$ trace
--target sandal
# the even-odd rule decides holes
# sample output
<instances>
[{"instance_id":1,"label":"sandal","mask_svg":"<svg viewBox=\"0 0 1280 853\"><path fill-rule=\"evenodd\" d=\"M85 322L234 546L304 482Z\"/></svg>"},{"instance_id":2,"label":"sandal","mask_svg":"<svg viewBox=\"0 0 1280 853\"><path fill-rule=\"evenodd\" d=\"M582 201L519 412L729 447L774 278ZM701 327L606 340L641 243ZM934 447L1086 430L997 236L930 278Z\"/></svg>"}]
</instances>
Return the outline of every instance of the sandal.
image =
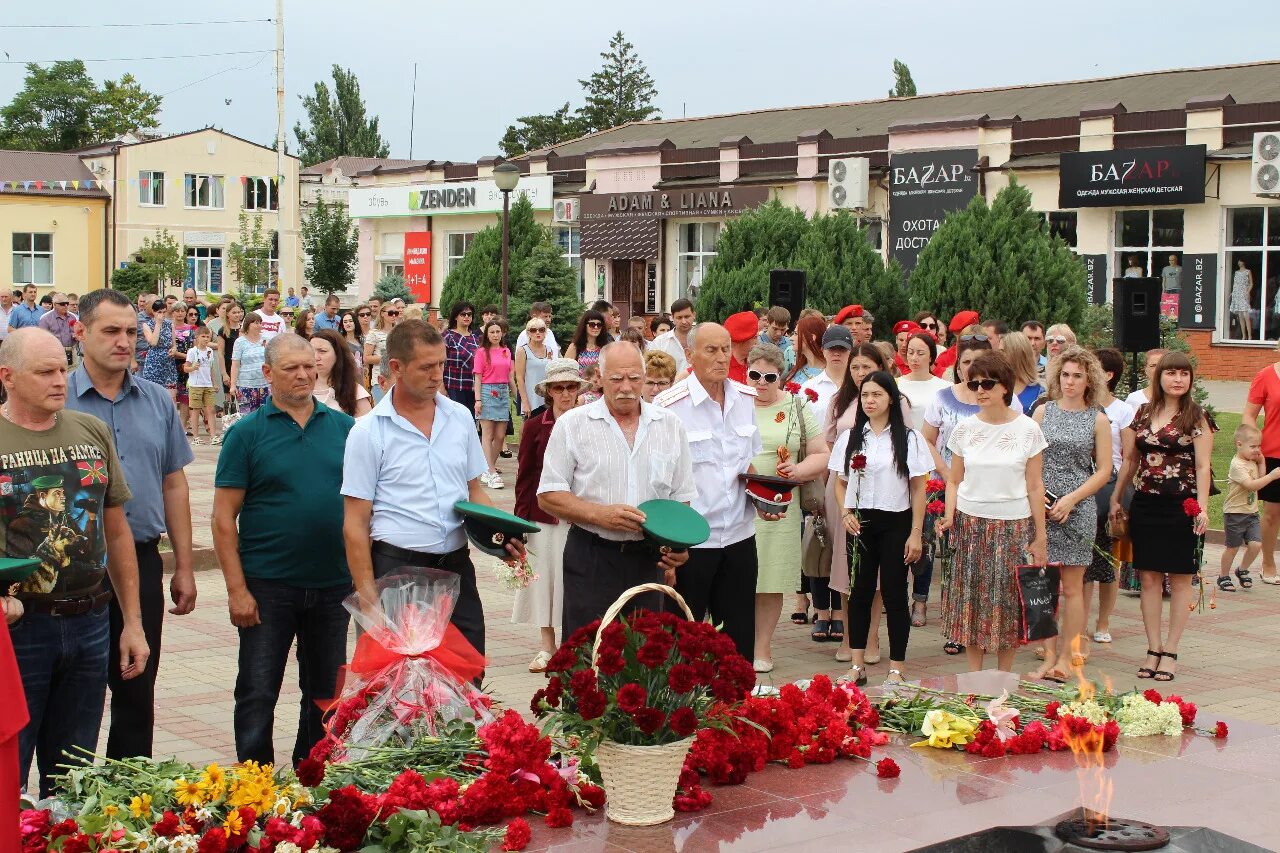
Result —
<instances>
[{"instance_id":1,"label":"sandal","mask_svg":"<svg viewBox=\"0 0 1280 853\"><path fill-rule=\"evenodd\" d=\"M801 611L791 613L790 620L793 624L800 625L807 625L809 621L808 613Z\"/></svg>"},{"instance_id":2,"label":"sandal","mask_svg":"<svg viewBox=\"0 0 1280 853\"><path fill-rule=\"evenodd\" d=\"M905 680L902 671L897 669L889 669L883 684L887 685L894 684L905 684Z\"/></svg>"},{"instance_id":3,"label":"sandal","mask_svg":"<svg viewBox=\"0 0 1280 853\"><path fill-rule=\"evenodd\" d=\"M1095 631L1093 635L1093 641L1099 643L1111 643L1113 640L1112 635L1108 632Z\"/></svg>"},{"instance_id":4,"label":"sandal","mask_svg":"<svg viewBox=\"0 0 1280 853\"><path fill-rule=\"evenodd\" d=\"M881 657L878 650L873 654L864 654L864 662L868 665L873 665L879 663L881 659Z\"/></svg>"},{"instance_id":5,"label":"sandal","mask_svg":"<svg viewBox=\"0 0 1280 853\"><path fill-rule=\"evenodd\" d=\"M852 661L852 653L851 649L842 648L837 649L835 653L835 660L838 662L847 663Z\"/></svg>"},{"instance_id":6,"label":"sandal","mask_svg":"<svg viewBox=\"0 0 1280 853\"><path fill-rule=\"evenodd\" d=\"M924 627L927 623L927 603L918 601L912 603L912 612L911 625L914 627Z\"/></svg>"},{"instance_id":7,"label":"sandal","mask_svg":"<svg viewBox=\"0 0 1280 853\"><path fill-rule=\"evenodd\" d=\"M865 668L856 664L852 664L848 675L842 676L836 682L840 684L851 683L856 687L862 687L866 685L868 681ZM850 675L853 675L852 679Z\"/></svg>"},{"instance_id":8,"label":"sandal","mask_svg":"<svg viewBox=\"0 0 1280 853\"><path fill-rule=\"evenodd\" d=\"M844 624L842 620L831 620L829 628L828 637L829 641L834 642L842 642L844 638Z\"/></svg>"},{"instance_id":9,"label":"sandal","mask_svg":"<svg viewBox=\"0 0 1280 853\"><path fill-rule=\"evenodd\" d=\"M1217 589L1224 592L1235 592L1237 590L1230 576L1220 576L1216 578Z\"/></svg>"},{"instance_id":10,"label":"sandal","mask_svg":"<svg viewBox=\"0 0 1280 853\"><path fill-rule=\"evenodd\" d=\"M830 620L826 619L816 619L811 634L811 639L815 642L826 642L830 640Z\"/></svg>"},{"instance_id":11,"label":"sandal","mask_svg":"<svg viewBox=\"0 0 1280 853\"><path fill-rule=\"evenodd\" d=\"M1252 587L1253 583L1249 570L1244 568L1236 569L1234 573L1239 582L1241 588L1245 589L1249 589Z\"/></svg>"},{"instance_id":12,"label":"sandal","mask_svg":"<svg viewBox=\"0 0 1280 853\"><path fill-rule=\"evenodd\" d=\"M1140 679L1153 679L1158 670L1145 666L1138 669L1136 677ZM1154 657L1156 660L1156 669L1160 664L1160 660L1165 653L1155 651L1148 649L1146 653L1148 657Z\"/></svg>"},{"instance_id":13,"label":"sandal","mask_svg":"<svg viewBox=\"0 0 1280 853\"><path fill-rule=\"evenodd\" d=\"M951 641L947 641L943 647L943 651L948 655L958 655L964 652L964 645Z\"/></svg>"},{"instance_id":14,"label":"sandal","mask_svg":"<svg viewBox=\"0 0 1280 853\"><path fill-rule=\"evenodd\" d=\"M1161 669L1156 669L1153 674L1153 680L1164 683L1175 681L1175 673ZM1178 657L1177 653L1162 652L1160 657L1167 658L1177 661Z\"/></svg>"}]
</instances>

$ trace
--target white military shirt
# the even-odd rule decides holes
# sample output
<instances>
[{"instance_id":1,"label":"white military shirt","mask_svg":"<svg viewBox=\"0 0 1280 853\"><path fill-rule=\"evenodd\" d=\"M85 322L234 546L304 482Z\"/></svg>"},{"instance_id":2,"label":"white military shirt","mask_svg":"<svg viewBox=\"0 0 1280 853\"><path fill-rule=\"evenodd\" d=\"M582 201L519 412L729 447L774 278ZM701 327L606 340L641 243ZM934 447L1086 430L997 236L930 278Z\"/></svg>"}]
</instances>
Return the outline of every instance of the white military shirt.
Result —
<instances>
[{"instance_id":1,"label":"white military shirt","mask_svg":"<svg viewBox=\"0 0 1280 853\"><path fill-rule=\"evenodd\" d=\"M755 535L755 513L739 475L748 471L754 457L762 448L762 440L756 424L755 402L756 392L752 387L725 379L723 407L714 401L698 379L691 374L655 398L655 404L679 416L687 433L697 494L691 506L705 517L711 527L711 537L700 547L721 549Z\"/></svg>"}]
</instances>

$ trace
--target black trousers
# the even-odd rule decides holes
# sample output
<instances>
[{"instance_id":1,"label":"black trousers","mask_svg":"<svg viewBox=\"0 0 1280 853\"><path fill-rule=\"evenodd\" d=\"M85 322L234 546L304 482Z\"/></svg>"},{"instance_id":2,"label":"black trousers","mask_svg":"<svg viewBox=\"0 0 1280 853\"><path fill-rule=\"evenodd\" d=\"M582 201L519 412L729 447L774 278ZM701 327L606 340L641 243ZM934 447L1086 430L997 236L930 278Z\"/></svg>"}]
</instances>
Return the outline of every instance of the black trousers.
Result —
<instances>
[{"instance_id":1,"label":"black trousers","mask_svg":"<svg viewBox=\"0 0 1280 853\"><path fill-rule=\"evenodd\" d=\"M686 600L696 620L702 620L709 612L713 623L733 640L738 651L745 659L752 660L754 653L755 614L755 599L758 570L758 560L754 535L724 548L692 548L687 562L677 570L676 589ZM668 608L679 610L672 601Z\"/></svg>"},{"instance_id":2,"label":"black trousers","mask_svg":"<svg viewBox=\"0 0 1280 853\"><path fill-rule=\"evenodd\" d=\"M395 554L381 553L376 543L372 554L372 561L375 578L382 578L405 566L434 568L458 575L461 581L460 597L449 620L481 654L485 654L485 623L482 603L477 588L475 569L466 546L444 555L440 555L397 549Z\"/></svg>"},{"instance_id":3,"label":"black trousers","mask_svg":"<svg viewBox=\"0 0 1280 853\"><path fill-rule=\"evenodd\" d=\"M154 695L161 650L162 627L166 601L164 588L163 565L156 540L134 544L139 573L138 580L141 621L150 656L144 671L134 678L125 681L120 674L119 644L124 622L118 602L113 595L109 605L110 641L108 672L111 715L106 754L108 758L117 759L152 755L155 699Z\"/></svg>"},{"instance_id":4,"label":"black trousers","mask_svg":"<svg viewBox=\"0 0 1280 853\"><path fill-rule=\"evenodd\" d=\"M861 534L856 538L847 534L847 549L853 574L849 598L849 620L848 633L851 649L865 649L870 625L871 608L878 581L886 616L890 648L890 661L905 661L910 629L907 577L907 567L904 561L905 545L910 533L912 516L911 510L896 512L871 509L861 511ZM856 569L852 567L852 554L859 553Z\"/></svg>"},{"instance_id":5,"label":"black trousers","mask_svg":"<svg viewBox=\"0 0 1280 853\"><path fill-rule=\"evenodd\" d=\"M625 590L642 583L662 583L662 575L653 552L640 542L613 543L575 526L569 530L563 556L563 592L561 642L568 640L576 630L600 618ZM646 593L631 599L625 613L641 609L662 610L664 597L659 593Z\"/></svg>"}]
</instances>

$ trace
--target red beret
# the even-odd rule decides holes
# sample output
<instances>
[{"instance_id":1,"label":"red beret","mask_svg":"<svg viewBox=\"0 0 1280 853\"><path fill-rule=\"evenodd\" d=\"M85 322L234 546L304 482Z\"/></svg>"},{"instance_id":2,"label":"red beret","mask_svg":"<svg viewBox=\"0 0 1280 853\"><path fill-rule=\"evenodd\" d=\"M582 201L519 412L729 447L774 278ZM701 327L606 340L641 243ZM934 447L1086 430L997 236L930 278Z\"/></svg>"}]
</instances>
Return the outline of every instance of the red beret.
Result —
<instances>
[{"instance_id":1,"label":"red beret","mask_svg":"<svg viewBox=\"0 0 1280 853\"><path fill-rule=\"evenodd\" d=\"M850 305L843 308L835 317L833 322L838 325L843 324L844 321L852 317L859 317L863 316L863 307L860 305Z\"/></svg>"},{"instance_id":2,"label":"red beret","mask_svg":"<svg viewBox=\"0 0 1280 853\"><path fill-rule=\"evenodd\" d=\"M978 324L980 317L978 312L970 310L956 313L952 318L949 324L949 330L953 333L958 333L968 326Z\"/></svg>"},{"instance_id":3,"label":"red beret","mask_svg":"<svg viewBox=\"0 0 1280 853\"><path fill-rule=\"evenodd\" d=\"M729 316L724 322L724 326L729 333L732 341L736 343L745 341L758 336L759 332L759 321L757 315L750 311L742 311Z\"/></svg>"},{"instance_id":4,"label":"red beret","mask_svg":"<svg viewBox=\"0 0 1280 853\"><path fill-rule=\"evenodd\" d=\"M907 320L901 320L893 328L893 333L895 336L904 332L913 333L923 330L918 324L913 321Z\"/></svg>"}]
</instances>

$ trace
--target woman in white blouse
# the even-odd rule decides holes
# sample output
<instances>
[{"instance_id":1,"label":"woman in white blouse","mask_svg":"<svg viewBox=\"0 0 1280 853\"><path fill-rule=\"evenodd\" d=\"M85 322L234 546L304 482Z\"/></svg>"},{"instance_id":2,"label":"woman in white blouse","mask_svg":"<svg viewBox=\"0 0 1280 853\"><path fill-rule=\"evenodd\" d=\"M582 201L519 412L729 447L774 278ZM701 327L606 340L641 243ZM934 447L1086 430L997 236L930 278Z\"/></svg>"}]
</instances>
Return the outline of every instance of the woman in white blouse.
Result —
<instances>
[{"instance_id":1,"label":"woman in white blouse","mask_svg":"<svg viewBox=\"0 0 1280 853\"><path fill-rule=\"evenodd\" d=\"M1016 648L1021 641L1020 610L1016 568L1021 565L1045 565L1047 560L1046 512L1042 474L1045 440L1038 423L1010 409L1014 383L1011 367L1001 353L991 350L976 357L968 369L966 386L975 396L979 412L961 421L951 432L946 446L952 453L944 516L938 530L953 531L954 562L943 588L943 634L964 647L970 671L982 670L985 653L995 652L1000 670L1012 671Z\"/></svg>"},{"instance_id":2,"label":"woman in white blouse","mask_svg":"<svg viewBox=\"0 0 1280 853\"><path fill-rule=\"evenodd\" d=\"M907 587L907 566L921 557L926 478L933 467L932 457L922 436L904 423L900 392L892 376L882 370L868 375L860 385L858 414L853 427L839 434L828 466L840 475L835 479L836 499L842 507L851 579L848 608L850 622L848 635L853 659L849 677L858 687L867 683L865 651L878 584L888 625L890 666L886 683L901 683L910 628Z\"/></svg>"}]
</instances>

